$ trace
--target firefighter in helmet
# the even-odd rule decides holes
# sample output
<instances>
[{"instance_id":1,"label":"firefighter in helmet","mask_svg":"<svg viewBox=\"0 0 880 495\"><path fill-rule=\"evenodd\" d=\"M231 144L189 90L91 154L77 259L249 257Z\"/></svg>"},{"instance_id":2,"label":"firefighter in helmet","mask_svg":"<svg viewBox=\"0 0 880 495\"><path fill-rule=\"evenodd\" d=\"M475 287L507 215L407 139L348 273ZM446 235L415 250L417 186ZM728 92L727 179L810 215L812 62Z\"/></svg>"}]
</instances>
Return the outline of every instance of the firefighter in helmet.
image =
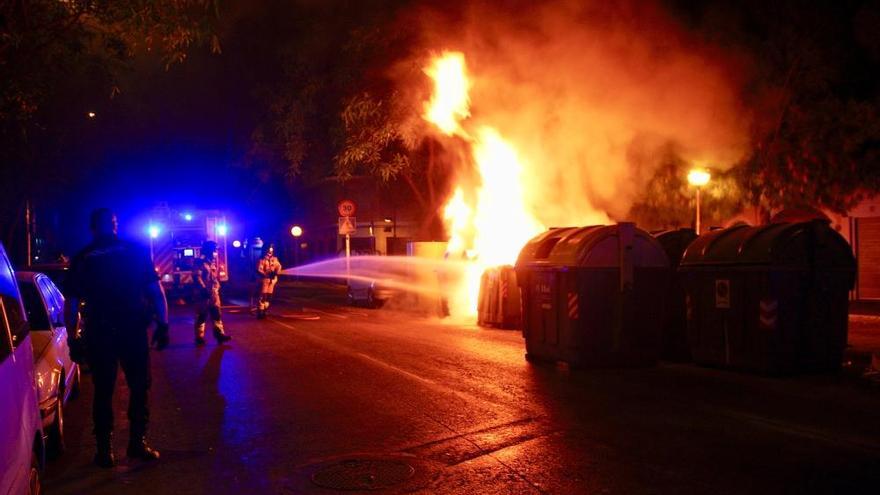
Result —
<instances>
[{"instance_id":1,"label":"firefighter in helmet","mask_svg":"<svg viewBox=\"0 0 880 495\"><path fill-rule=\"evenodd\" d=\"M225 334L221 313L219 266L217 259L217 243L209 240L204 242L201 249L201 256L195 260L193 268L193 282L195 286L195 305L196 309L195 324L195 345L202 345L206 343L204 337L207 318L209 313L212 321L214 338L221 344L228 341L232 338Z\"/></svg>"},{"instance_id":2,"label":"firefighter in helmet","mask_svg":"<svg viewBox=\"0 0 880 495\"><path fill-rule=\"evenodd\" d=\"M256 267L258 282L259 297L257 309L257 318L265 318L269 308L273 292L278 279L278 275L282 269L281 265L278 259L274 254L274 245L268 242L263 248L261 257L258 262Z\"/></svg>"}]
</instances>

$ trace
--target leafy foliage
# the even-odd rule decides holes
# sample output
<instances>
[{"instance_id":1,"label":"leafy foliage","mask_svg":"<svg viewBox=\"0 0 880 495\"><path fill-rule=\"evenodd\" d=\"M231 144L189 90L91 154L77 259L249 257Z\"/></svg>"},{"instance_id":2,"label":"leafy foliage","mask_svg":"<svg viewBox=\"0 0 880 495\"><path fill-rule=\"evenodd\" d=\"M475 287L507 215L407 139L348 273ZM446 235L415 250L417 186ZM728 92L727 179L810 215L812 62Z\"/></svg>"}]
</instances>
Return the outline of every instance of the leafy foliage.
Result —
<instances>
[{"instance_id":1,"label":"leafy foliage","mask_svg":"<svg viewBox=\"0 0 880 495\"><path fill-rule=\"evenodd\" d=\"M123 62L140 52L157 52L167 66L183 61L191 45L210 43L214 51L220 51L219 39L212 32L212 22L218 12L217 0L33 0L29 1L8 1L0 3L0 71L5 74L0 89L0 118L4 123L21 122L32 117L57 86L73 73L80 72L111 82L110 92L120 90L112 84L114 74L124 67Z\"/></svg>"},{"instance_id":2,"label":"leafy foliage","mask_svg":"<svg viewBox=\"0 0 880 495\"><path fill-rule=\"evenodd\" d=\"M137 57L149 58L158 57L166 67L185 60L187 51L198 45L209 45L216 53L221 48L213 26L219 11L218 0L32 0L0 1L0 109L0 205L0 212L7 221L5 239L11 240L26 196L34 197L64 183L67 179L84 174L87 164L73 164L69 152L90 130L86 112L93 109L88 104L108 100L121 91L120 77L130 70L131 62Z\"/></svg>"},{"instance_id":3,"label":"leafy foliage","mask_svg":"<svg viewBox=\"0 0 880 495\"><path fill-rule=\"evenodd\" d=\"M744 2L720 2L706 8L701 27L714 41L747 49L753 62L752 84L746 88L744 99L755 112L751 151L737 172L747 202L767 212L772 209L810 205L827 208L842 213L866 196L880 192L880 102L876 74L880 68L880 34L874 21L880 20L880 7L874 2L822 2L806 5L796 1L764 2L752 0Z\"/></svg>"},{"instance_id":4,"label":"leafy foliage","mask_svg":"<svg viewBox=\"0 0 880 495\"><path fill-rule=\"evenodd\" d=\"M341 113L345 134L345 140L340 151L335 160L335 174L343 181L360 171L379 177L386 182L394 178L411 167L410 154L414 146L413 139L405 136L402 123L407 117L400 115L394 115L393 102L397 95L392 93L390 100L381 101L366 93L351 97L346 103Z\"/></svg>"},{"instance_id":5,"label":"leafy foliage","mask_svg":"<svg viewBox=\"0 0 880 495\"><path fill-rule=\"evenodd\" d=\"M641 198L630 210L629 218L648 230L659 230L694 226L696 193L694 186L689 185L686 178L691 165L669 153L642 193ZM712 180L701 189L701 214L703 225L708 226L723 225L725 221L737 213L743 206L738 170L734 169L728 172L712 171Z\"/></svg>"}]
</instances>

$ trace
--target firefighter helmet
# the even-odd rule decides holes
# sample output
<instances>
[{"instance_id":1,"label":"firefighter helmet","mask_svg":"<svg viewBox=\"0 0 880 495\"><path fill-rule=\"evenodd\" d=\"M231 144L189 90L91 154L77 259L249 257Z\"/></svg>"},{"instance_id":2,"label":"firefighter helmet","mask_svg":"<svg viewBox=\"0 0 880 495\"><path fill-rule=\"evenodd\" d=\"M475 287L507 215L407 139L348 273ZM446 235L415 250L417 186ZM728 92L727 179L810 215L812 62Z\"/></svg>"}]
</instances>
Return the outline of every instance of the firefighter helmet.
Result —
<instances>
[{"instance_id":1,"label":"firefighter helmet","mask_svg":"<svg viewBox=\"0 0 880 495\"><path fill-rule=\"evenodd\" d=\"M271 243L266 243L263 245L262 252L262 256L265 257L268 255L270 255L274 256L274 243L269 242Z\"/></svg>"},{"instance_id":2,"label":"firefighter helmet","mask_svg":"<svg viewBox=\"0 0 880 495\"><path fill-rule=\"evenodd\" d=\"M203 242L201 249L201 255L208 255L217 251L218 246L216 242L211 240L208 240Z\"/></svg>"}]
</instances>

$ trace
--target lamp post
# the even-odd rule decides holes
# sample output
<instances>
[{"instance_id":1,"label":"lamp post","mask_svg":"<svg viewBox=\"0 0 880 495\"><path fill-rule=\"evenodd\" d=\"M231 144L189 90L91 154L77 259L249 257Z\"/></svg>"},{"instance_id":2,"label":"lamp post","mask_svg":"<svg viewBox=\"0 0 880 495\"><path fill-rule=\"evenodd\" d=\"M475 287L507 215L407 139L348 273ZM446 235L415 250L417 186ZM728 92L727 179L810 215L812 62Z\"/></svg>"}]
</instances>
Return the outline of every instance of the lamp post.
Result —
<instances>
[{"instance_id":1,"label":"lamp post","mask_svg":"<svg viewBox=\"0 0 880 495\"><path fill-rule=\"evenodd\" d=\"M706 169L691 169L688 174L687 179L690 184L696 187L696 213L695 230L697 235L700 235L701 229L701 212L700 208L701 196L701 187L705 186L711 180L711 175Z\"/></svg>"},{"instance_id":2,"label":"lamp post","mask_svg":"<svg viewBox=\"0 0 880 495\"><path fill-rule=\"evenodd\" d=\"M298 266L299 248L300 250L299 239L303 235L303 230L299 225L294 225L290 230L291 235L293 236L295 241L294 258L294 266Z\"/></svg>"}]
</instances>

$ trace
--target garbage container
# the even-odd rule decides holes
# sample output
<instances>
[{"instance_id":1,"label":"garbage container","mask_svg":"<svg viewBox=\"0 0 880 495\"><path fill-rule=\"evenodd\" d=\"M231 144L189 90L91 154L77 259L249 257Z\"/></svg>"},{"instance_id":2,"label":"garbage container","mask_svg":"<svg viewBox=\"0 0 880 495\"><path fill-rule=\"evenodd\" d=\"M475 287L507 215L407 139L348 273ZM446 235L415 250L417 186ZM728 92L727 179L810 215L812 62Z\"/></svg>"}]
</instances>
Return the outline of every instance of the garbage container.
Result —
<instances>
[{"instance_id":1,"label":"garbage container","mask_svg":"<svg viewBox=\"0 0 880 495\"><path fill-rule=\"evenodd\" d=\"M839 369L847 339L848 311L848 293L853 287L855 276L855 261L849 244L822 219L803 222L782 222L756 227L742 225L704 234L692 243L685 252L679 270L687 295L688 338L693 359L696 363L774 374L834 370Z\"/></svg>"},{"instance_id":2,"label":"garbage container","mask_svg":"<svg viewBox=\"0 0 880 495\"><path fill-rule=\"evenodd\" d=\"M478 326L512 329L519 328L521 324L521 305L520 294L516 280L516 274L513 267L509 265L488 268L481 276L480 288L478 298Z\"/></svg>"},{"instance_id":3,"label":"garbage container","mask_svg":"<svg viewBox=\"0 0 880 495\"><path fill-rule=\"evenodd\" d=\"M659 336L670 273L668 260L660 244L648 233L635 227L633 223L621 223L616 225L552 229L532 239L521 251L516 264L517 279L521 289L523 314L523 331L528 359L568 362L572 366L594 367L615 366L642 366L655 364L659 351Z\"/></svg>"},{"instance_id":4,"label":"garbage container","mask_svg":"<svg viewBox=\"0 0 880 495\"><path fill-rule=\"evenodd\" d=\"M687 336L687 325L685 297L685 290L676 272L682 257L686 249L697 237L694 230L689 228L671 230L654 233L655 237L661 245L670 261L673 272L668 291L667 308L664 322L661 332L661 346L660 359L676 362L687 362L691 360Z\"/></svg>"}]
</instances>

